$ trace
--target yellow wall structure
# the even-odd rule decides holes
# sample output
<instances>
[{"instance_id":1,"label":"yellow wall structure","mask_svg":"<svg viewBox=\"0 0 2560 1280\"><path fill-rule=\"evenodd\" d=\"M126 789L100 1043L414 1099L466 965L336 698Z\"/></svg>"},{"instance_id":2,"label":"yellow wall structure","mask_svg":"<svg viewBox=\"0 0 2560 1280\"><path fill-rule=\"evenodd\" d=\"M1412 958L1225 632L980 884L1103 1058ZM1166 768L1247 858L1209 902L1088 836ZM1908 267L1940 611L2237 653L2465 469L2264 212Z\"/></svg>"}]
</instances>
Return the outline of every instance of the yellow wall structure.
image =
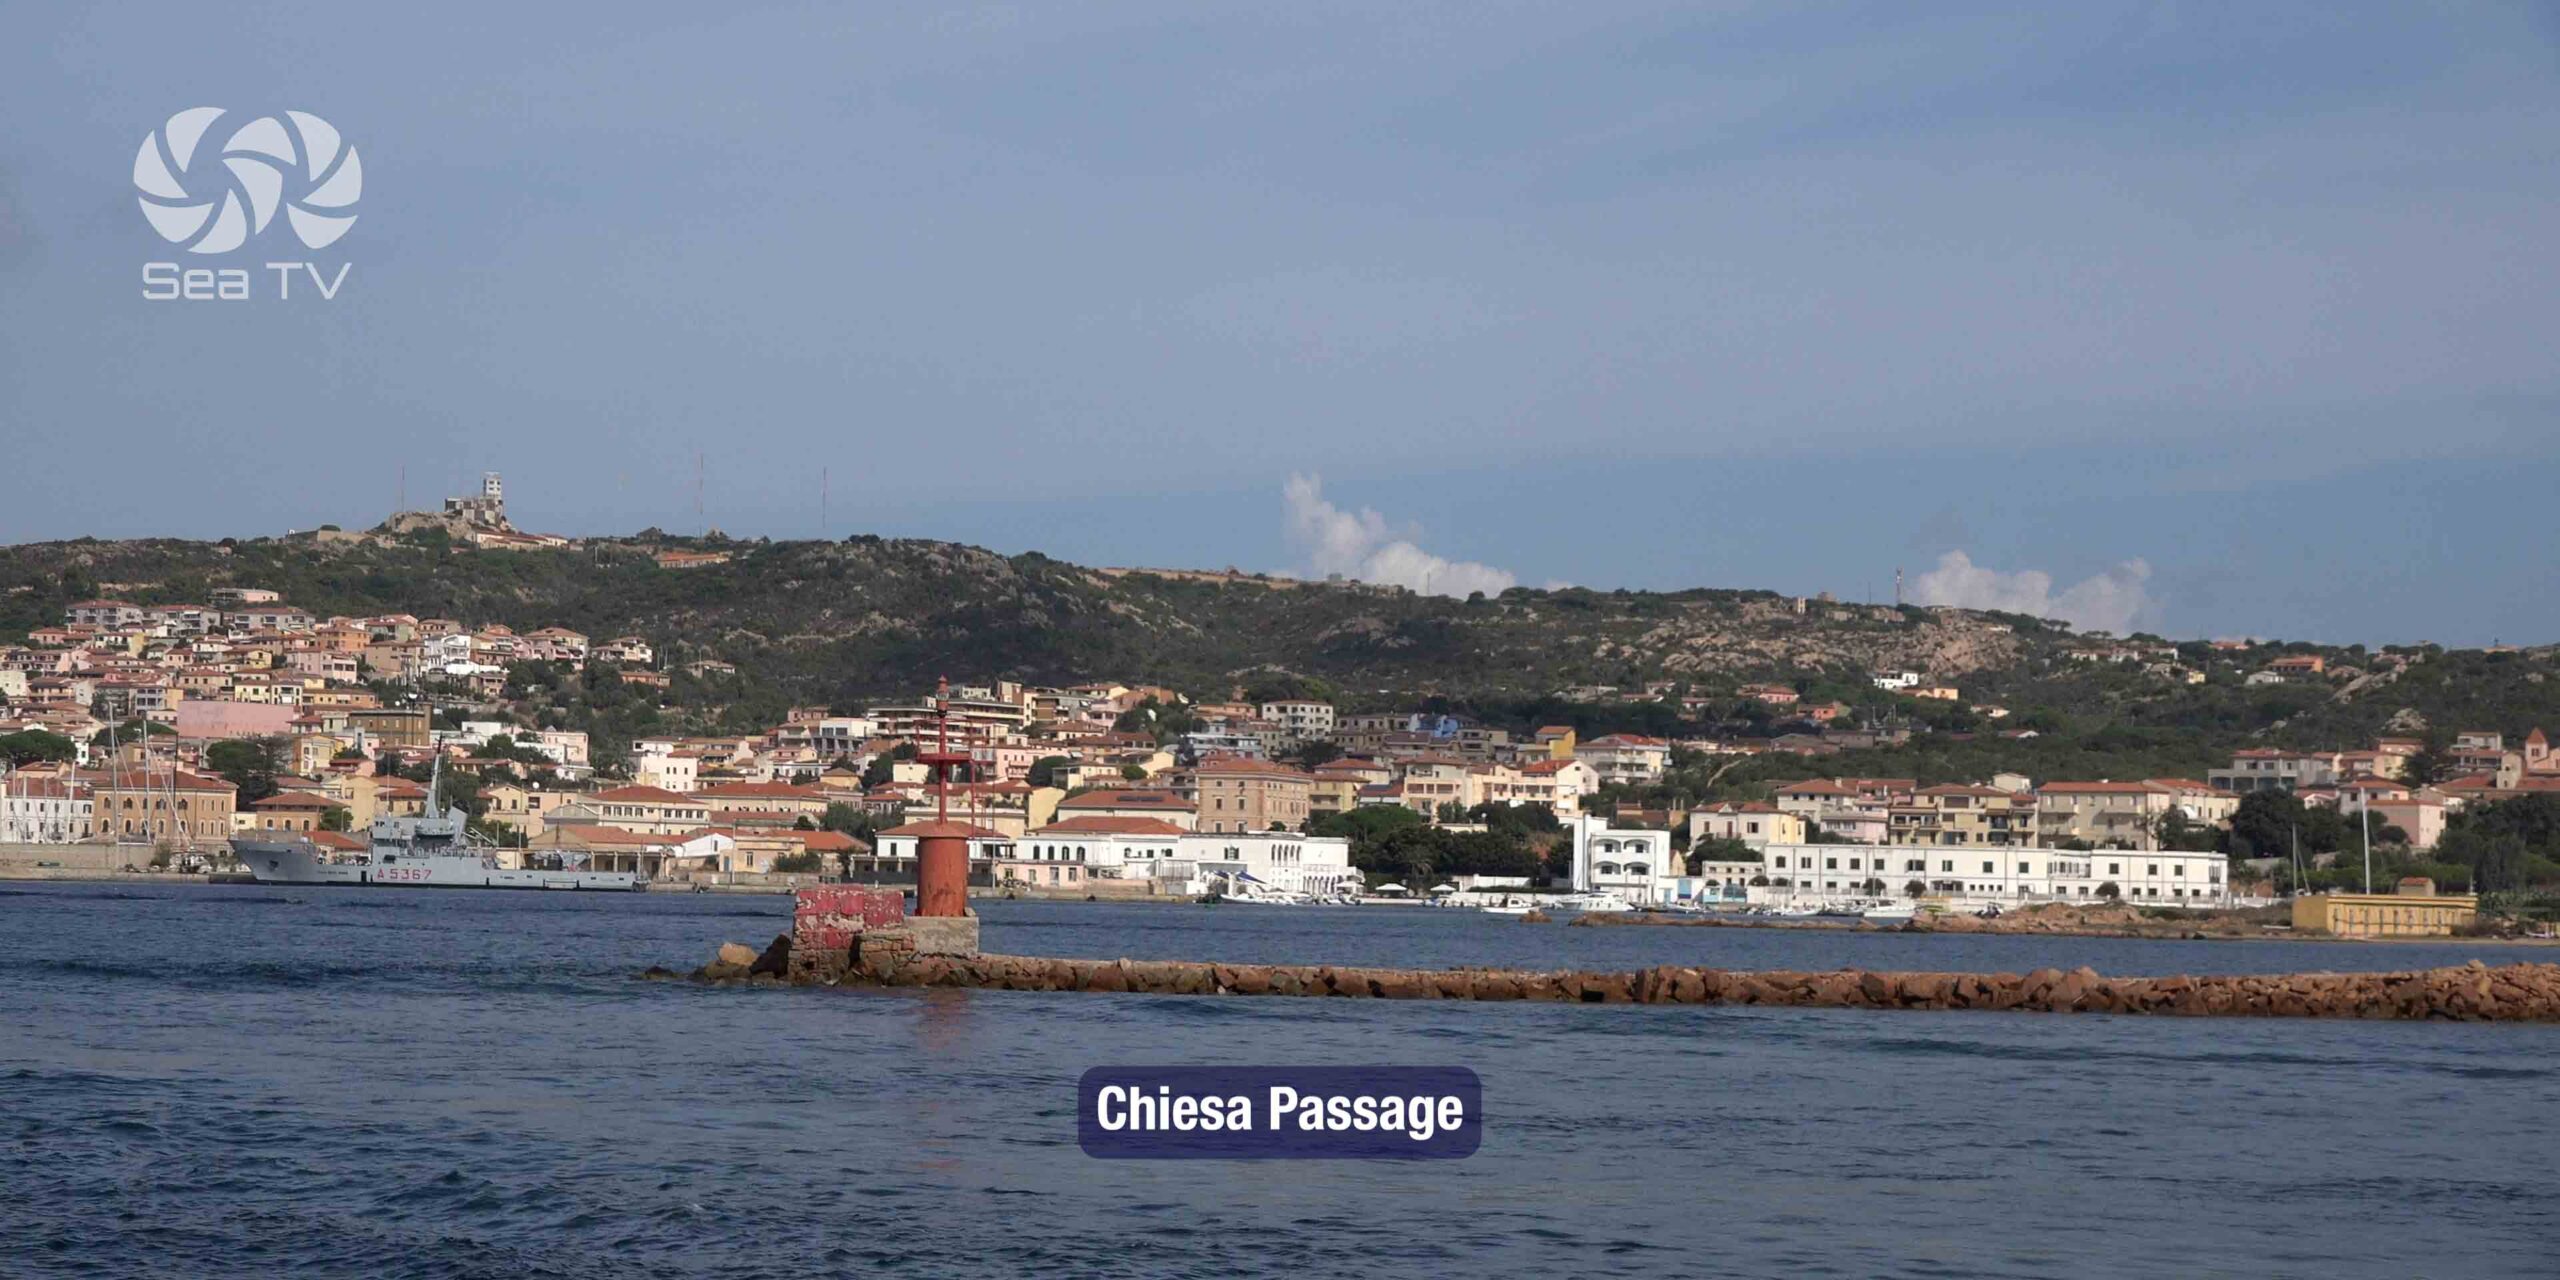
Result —
<instances>
[{"instance_id":1,"label":"yellow wall structure","mask_svg":"<svg viewBox=\"0 0 2560 1280\"><path fill-rule=\"evenodd\" d=\"M2476 914L2477 898L2469 895L2331 894L2298 896L2293 899L2293 928L2306 932L2318 931L2349 938L2447 936L2471 921Z\"/></svg>"}]
</instances>

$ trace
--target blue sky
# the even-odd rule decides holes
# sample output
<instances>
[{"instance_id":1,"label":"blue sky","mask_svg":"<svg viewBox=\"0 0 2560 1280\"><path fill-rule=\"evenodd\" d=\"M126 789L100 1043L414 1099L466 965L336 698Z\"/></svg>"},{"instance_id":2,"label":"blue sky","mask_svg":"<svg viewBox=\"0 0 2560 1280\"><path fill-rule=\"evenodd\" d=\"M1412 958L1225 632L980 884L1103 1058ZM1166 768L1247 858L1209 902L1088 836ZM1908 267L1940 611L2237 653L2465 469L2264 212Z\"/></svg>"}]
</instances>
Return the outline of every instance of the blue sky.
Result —
<instances>
[{"instance_id":1,"label":"blue sky","mask_svg":"<svg viewBox=\"0 0 2560 1280\"><path fill-rule=\"evenodd\" d=\"M240 535L379 520L405 467L413 504L503 469L520 524L565 533L693 529L696 452L708 521L734 534L915 533L1091 561L1354 572L1424 585L1748 586L1889 596L1894 568L1935 599L2029 604L2179 634L2466 643L2560 639L2560 218L2560 19L2549 6L1290 5L618 6L607 24L552 6L10 6L0 78L0 448L30 475L0 498L0 540L141 534ZM353 264L336 301L145 302L140 265L175 258L134 207L134 149L173 112L200 105L325 116L365 158L355 230L315 252L277 230L213 265L294 259Z\"/></svg>"}]
</instances>

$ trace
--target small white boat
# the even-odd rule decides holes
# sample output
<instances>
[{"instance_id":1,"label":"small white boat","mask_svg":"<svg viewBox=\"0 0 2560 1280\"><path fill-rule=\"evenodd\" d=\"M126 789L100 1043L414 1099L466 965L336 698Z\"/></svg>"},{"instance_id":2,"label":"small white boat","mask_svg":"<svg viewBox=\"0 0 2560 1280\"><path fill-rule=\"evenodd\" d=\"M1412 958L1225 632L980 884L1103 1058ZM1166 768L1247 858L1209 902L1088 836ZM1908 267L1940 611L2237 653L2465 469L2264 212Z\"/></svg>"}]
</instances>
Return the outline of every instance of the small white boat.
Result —
<instances>
[{"instance_id":1,"label":"small white boat","mask_svg":"<svg viewBox=\"0 0 2560 1280\"><path fill-rule=\"evenodd\" d=\"M1485 905L1479 908L1484 913L1502 916L1524 916L1536 908L1525 904Z\"/></svg>"},{"instance_id":2,"label":"small white boat","mask_svg":"<svg viewBox=\"0 0 2560 1280\"><path fill-rule=\"evenodd\" d=\"M1867 908L1860 916L1864 921L1879 923L1904 923L1913 919L1917 908L1912 904L1881 904Z\"/></svg>"},{"instance_id":3,"label":"small white boat","mask_svg":"<svg viewBox=\"0 0 2560 1280\"><path fill-rule=\"evenodd\" d=\"M1630 912L1634 909L1632 905L1614 893L1595 891L1567 895L1558 899L1553 905L1560 909L1587 912L1600 912L1619 913Z\"/></svg>"}]
</instances>

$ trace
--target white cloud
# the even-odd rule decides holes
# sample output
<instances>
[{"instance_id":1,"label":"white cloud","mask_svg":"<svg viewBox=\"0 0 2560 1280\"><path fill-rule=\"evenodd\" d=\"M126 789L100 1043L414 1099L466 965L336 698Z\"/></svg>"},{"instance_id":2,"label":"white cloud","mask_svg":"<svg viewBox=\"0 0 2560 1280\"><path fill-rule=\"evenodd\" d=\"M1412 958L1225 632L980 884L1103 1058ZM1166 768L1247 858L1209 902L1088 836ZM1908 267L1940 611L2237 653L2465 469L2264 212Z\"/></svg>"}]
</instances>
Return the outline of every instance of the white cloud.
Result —
<instances>
[{"instance_id":1,"label":"white cloud","mask_svg":"<svg viewBox=\"0 0 2560 1280\"><path fill-rule=\"evenodd\" d=\"M1288 542L1306 558L1311 577L1336 574L1376 584L1401 586L1425 594L1463 597L1478 590L1492 596L1516 584L1515 574L1480 563L1451 561L1422 549L1407 537L1399 537L1379 512L1365 507L1354 513L1338 507L1323 498L1320 476L1293 473L1283 487Z\"/></svg>"},{"instance_id":2,"label":"white cloud","mask_svg":"<svg viewBox=\"0 0 2560 1280\"><path fill-rule=\"evenodd\" d=\"M2080 629L2126 633L2156 613L2157 603L2145 589L2152 570L2142 558L2131 559L2055 594L2051 575L2035 570L2004 572L1978 566L1961 550L1944 553L1936 568L1918 577L1912 597L1917 603L2020 613L2066 621Z\"/></svg>"}]
</instances>

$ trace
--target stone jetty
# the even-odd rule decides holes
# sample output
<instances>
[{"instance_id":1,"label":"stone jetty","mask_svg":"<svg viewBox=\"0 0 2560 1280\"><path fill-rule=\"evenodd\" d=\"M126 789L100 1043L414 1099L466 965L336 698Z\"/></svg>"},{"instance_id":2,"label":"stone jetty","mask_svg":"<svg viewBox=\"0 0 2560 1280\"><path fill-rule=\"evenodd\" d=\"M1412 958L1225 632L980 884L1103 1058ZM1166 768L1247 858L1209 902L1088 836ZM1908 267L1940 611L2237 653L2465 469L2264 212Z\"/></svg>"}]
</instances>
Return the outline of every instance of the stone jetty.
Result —
<instances>
[{"instance_id":1,"label":"stone jetty","mask_svg":"<svg viewBox=\"0 0 2560 1280\"><path fill-rule=\"evenodd\" d=\"M2560 1022L2560 964L2469 965L2402 972L2110 978L2088 968L1991 974L1881 971L1744 971L1668 966L1625 971L1429 970L1336 966L1046 958L978 953L974 918L906 918L895 891L837 888L805 892L793 931L759 951L731 942L690 978L711 983L893 988L968 988L1021 991L1621 1004L1755 1005L1781 1007L2220 1016ZM674 971L652 968L646 977L676 979Z\"/></svg>"}]
</instances>

